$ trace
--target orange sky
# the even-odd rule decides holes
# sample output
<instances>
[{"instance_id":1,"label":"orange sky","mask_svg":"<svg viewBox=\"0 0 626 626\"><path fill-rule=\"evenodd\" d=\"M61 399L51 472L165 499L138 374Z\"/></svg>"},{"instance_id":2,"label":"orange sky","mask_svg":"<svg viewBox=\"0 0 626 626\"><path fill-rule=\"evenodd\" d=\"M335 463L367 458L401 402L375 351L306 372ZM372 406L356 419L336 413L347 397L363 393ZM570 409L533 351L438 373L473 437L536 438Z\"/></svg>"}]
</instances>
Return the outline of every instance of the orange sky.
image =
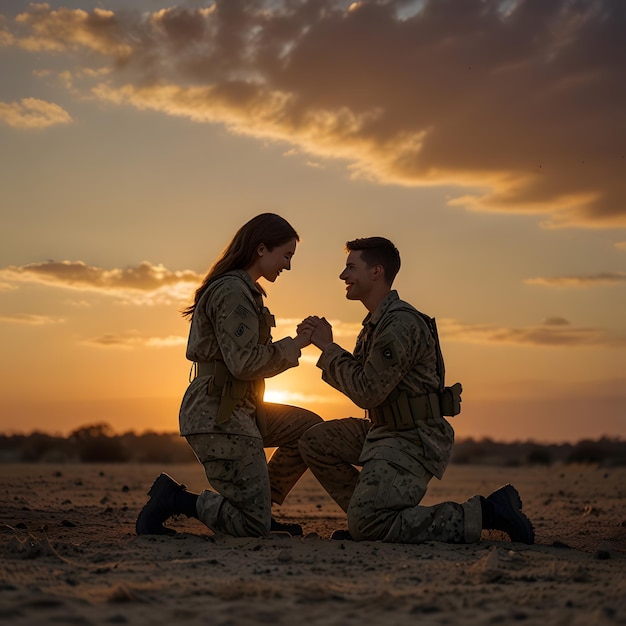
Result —
<instances>
[{"instance_id":1,"label":"orange sky","mask_svg":"<svg viewBox=\"0 0 626 626\"><path fill-rule=\"evenodd\" d=\"M489 2L291 2L179 2L114 0L97 9L83 0L34 4L14 3L0 9L0 204L3 224L0 260L0 432L67 432L89 422L107 421L117 430L176 430L178 408L190 368L184 357L187 324L178 313L233 232L254 214L271 209L289 219L302 237L290 272L268 287L268 305L279 320L274 338L292 334L304 315L320 314L333 321L337 342L351 350L365 311L359 303L346 301L340 280L346 239L383 234L399 246L403 265L395 285L401 296L438 320L449 380L464 382L463 413L452 421L459 436L566 441L626 434L626 107L624 14L614 2ZM268 398L305 405L329 419L362 412L321 381L314 348L307 348L300 367L268 382Z\"/></svg>"}]
</instances>

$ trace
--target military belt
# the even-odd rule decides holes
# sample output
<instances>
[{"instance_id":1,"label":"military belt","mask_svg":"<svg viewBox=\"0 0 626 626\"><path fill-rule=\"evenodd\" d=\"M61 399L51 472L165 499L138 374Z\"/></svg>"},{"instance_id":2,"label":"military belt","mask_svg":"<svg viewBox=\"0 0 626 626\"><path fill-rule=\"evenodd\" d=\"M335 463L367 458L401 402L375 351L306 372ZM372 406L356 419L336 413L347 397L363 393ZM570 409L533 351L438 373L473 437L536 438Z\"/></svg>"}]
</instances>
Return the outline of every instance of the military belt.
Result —
<instances>
[{"instance_id":1,"label":"military belt","mask_svg":"<svg viewBox=\"0 0 626 626\"><path fill-rule=\"evenodd\" d=\"M215 362L196 362L196 373L197 377L213 376L215 369Z\"/></svg>"},{"instance_id":2,"label":"military belt","mask_svg":"<svg viewBox=\"0 0 626 626\"><path fill-rule=\"evenodd\" d=\"M417 427L420 421L424 421L435 416L441 416L441 410L439 404L439 397L437 393L410 397L405 392L401 392L392 399L368 411L368 416L375 426L387 426L390 430L397 431L409 430Z\"/></svg>"},{"instance_id":3,"label":"military belt","mask_svg":"<svg viewBox=\"0 0 626 626\"><path fill-rule=\"evenodd\" d=\"M220 402L216 419L216 424L222 424L228 421L239 401L243 399L247 391L251 389L254 393L256 409L256 419L259 430L264 437L266 433L266 414L263 402L264 380L256 381L246 381L235 378L230 372L223 361L218 359L212 362L196 362L197 377L208 376L207 393L212 396L220 397Z\"/></svg>"},{"instance_id":4,"label":"military belt","mask_svg":"<svg viewBox=\"0 0 626 626\"><path fill-rule=\"evenodd\" d=\"M408 396L405 391L399 392L395 390L391 393L386 402L368 411L367 415L375 426L386 426L393 431L400 431L407 430L417 427L419 422L435 417L454 416L460 413L462 387L461 383L456 383L451 387L443 387L444 391L416 396Z\"/></svg>"}]
</instances>

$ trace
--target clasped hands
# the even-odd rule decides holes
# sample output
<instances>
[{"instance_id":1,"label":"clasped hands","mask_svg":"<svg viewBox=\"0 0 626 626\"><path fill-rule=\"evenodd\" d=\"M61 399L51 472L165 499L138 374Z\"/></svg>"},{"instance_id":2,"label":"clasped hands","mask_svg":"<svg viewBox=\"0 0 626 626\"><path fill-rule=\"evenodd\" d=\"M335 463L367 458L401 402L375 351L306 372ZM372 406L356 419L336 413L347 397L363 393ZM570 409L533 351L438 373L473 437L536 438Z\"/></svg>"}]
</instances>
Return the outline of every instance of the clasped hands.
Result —
<instances>
[{"instance_id":1,"label":"clasped hands","mask_svg":"<svg viewBox=\"0 0 626 626\"><path fill-rule=\"evenodd\" d=\"M323 351L333 340L332 325L323 317L313 316L309 316L302 321L297 327L297 338L301 344L306 341L301 347L311 344L311 343Z\"/></svg>"}]
</instances>

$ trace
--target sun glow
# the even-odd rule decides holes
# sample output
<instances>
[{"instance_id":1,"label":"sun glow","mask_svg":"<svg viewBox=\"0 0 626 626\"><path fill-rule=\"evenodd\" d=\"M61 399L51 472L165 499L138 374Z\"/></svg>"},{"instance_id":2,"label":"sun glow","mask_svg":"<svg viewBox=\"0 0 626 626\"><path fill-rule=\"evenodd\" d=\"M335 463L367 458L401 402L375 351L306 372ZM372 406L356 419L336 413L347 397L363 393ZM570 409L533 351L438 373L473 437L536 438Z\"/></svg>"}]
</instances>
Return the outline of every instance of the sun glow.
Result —
<instances>
[{"instance_id":1,"label":"sun glow","mask_svg":"<svg viewBox=\"0 0 626 626\"><path fill-rule=\"evenodd\" d=\"M287 403L293 394L285 390L275 389L266 389L264 395L264 401L272 403L278 403L282 404Z\"/></svg>"}]
</instances>

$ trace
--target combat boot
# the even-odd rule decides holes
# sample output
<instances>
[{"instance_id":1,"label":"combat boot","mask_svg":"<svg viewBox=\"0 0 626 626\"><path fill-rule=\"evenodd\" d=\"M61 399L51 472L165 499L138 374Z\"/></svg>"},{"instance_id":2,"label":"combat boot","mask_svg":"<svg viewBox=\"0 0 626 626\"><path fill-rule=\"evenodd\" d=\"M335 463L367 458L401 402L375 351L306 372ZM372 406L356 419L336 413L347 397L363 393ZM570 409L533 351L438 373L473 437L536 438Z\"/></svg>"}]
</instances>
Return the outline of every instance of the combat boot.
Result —
<instances>
[{"instance_id":1,"label":"combat boot","mask_svg":"<svg viewBox=\"0 0 626 626\"><path fill-rule=\"evenodd\" d=\"M136 534L141 535L171 535L176 534L176 530L163 526L164 522L171 516L183 513L189 517L197 517L196 507L197 495L186 491L185 485L179 484L166 473L161 473L154 482L148 493L150 498L138 516L136 523Z\"/></svg>"},{"instance_id":2,"label":"combat boot","mask_svg":"<svg viewBox=\"0 0 626 626\"><path fill-rule=\"evenodd\" d=\"M293 536L303 536L303 530L301 525L294 523L282 523L278 521L272 517L271 522L270 532L286 532Z\"/></svg>"},{"instance_id":3,"label":"combat boot","mask_svg":"<svg viewBox=\"0 0 626 626\"><path fill-rule=\"evenodd\" d=\"M516 488L508 484L495 491L486 498L481 497L482 521L482 529L489 529L500 530L507 533L511 541L529 544L533 544L535 536L533 525L527 517L521 510L522 501Z\"/></svg>"},{"instance_id":4,"label":"combat boot","mask_svg":"<svg viewBox=\"0 0 626 626\"><path fill-rule=\"evenodd\" d=\"M331 535L331 540L337 540L339 541L344 540L353 541L353 537L348 529L338 529L333 531Z\"/></svg>"}]
</instances>

